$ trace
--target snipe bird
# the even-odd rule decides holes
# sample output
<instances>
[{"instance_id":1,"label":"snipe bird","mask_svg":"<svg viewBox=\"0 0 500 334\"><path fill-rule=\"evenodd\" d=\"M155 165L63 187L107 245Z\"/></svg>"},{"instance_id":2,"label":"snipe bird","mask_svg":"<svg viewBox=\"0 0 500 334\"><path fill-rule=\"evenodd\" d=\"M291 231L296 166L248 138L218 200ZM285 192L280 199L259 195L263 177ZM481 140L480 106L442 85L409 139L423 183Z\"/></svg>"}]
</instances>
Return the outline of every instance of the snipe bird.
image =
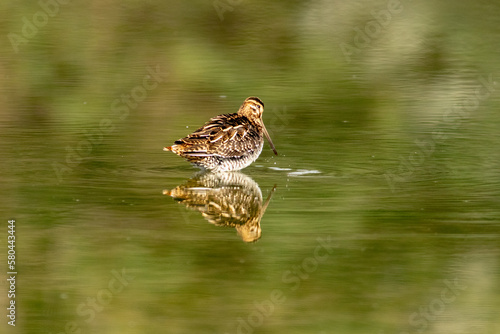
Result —
<instances>
[{"instance_id":1,"label":"snipe bird","mask_svg":"<svg viewBox=\"0 0 500 334\"><path fill-rule=\"evenodd\" d=\"M199 211L207 221L217 226L233 227L244 242L256 242L262 235L261 220L270 202L272 196L276 188L275 184L264 203L261 190L256 182L248 176L236 171L229 173L206 173L200 174L175 188L170 190L164 190L162 194L171 196L174 200L190 209Z\"/></svg>"},{"instance_id":2,"label":"snipe bird","mask_svg":"<svg viewBox=\"0 0 500 334\"><path fill-rule=\"evenodd\" d=\"M265 104L257 97L248 97L243 103L237 113L220 115L210 119L206 124L187 136L174 142L174 145L164 148L165 151L171 151L195 165L214 172L221 172L239 170L247 167L258 158L262 150L265 136L276 156L277 152L263 122L262 116Z\"/></svg>"}]
</instances>

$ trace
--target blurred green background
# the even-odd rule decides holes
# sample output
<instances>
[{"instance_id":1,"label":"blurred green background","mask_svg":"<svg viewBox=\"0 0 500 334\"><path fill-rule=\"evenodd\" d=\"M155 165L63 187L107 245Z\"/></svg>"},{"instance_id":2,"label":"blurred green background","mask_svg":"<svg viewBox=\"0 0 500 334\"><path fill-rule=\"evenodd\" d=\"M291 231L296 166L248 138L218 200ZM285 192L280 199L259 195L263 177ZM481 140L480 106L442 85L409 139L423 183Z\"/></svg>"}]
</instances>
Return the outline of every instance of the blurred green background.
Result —
<instances>
[{"instance_id":1,"label":"blurred green background","mask_svg":"<svg viewBox=\"0 0 500 334\"><path fill-rule=\"evenodd\" d=\"M1 332L36 333L398 333L500 333L500 198L500 99L500 3L493 1L253 1L249 0L181 1L60 1L20 2L1 1L0 36L0 128L2 245L7 263L7 220L16 219L17 320L15 329L2 321ZM242 172L259 184L264 200L276 183L277 189L261 222L262 236L256 243L244 244L233 228L217 227L161 192L190 180L197 171L182 159L161 149L218 114L235 112L247 96L259 96L265 103L264 121L280 155L274 157L267 143L259 159ZM9 303L6 265L0 274L4 288L0 298L4 311Z\"/></svg>"}]
</instances>

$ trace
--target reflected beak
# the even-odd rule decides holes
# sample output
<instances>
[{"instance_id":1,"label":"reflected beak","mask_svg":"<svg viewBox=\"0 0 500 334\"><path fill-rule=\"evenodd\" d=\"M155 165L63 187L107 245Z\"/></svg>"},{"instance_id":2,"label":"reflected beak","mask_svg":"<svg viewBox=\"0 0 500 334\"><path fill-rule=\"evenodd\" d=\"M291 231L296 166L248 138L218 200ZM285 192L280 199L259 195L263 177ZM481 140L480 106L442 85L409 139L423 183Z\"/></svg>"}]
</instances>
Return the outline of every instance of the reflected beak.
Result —
<instances>
[{"instance_id":1,"label":"reflected beak","mask_svg":"<svg viewBox=\"0 0 500 334\"><path fill-rule=\"evenodd\" d=\"M262 121L263 132L273 151L275 155L279 155L278 154L272 141L263 122Z\"/></svg>"}]
</instances>

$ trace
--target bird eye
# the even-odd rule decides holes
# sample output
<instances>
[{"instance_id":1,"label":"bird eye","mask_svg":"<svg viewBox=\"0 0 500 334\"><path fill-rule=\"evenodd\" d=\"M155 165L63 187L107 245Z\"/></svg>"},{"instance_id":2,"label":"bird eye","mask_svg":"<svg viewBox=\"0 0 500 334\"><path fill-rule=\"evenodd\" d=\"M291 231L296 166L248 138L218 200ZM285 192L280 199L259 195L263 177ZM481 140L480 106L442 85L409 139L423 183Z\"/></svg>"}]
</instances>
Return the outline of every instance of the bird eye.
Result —
<instances>
[{"instance_id":1,"label":"bird eye","mask_svg":"<svg viewBox=\"0 0 500 334\"><path fill-rule=\"evenodd\" d=\"M251 104L251 108L258 112L260 111L260 105L253 104L252 106Z\"/></svg>"}]
</instances>

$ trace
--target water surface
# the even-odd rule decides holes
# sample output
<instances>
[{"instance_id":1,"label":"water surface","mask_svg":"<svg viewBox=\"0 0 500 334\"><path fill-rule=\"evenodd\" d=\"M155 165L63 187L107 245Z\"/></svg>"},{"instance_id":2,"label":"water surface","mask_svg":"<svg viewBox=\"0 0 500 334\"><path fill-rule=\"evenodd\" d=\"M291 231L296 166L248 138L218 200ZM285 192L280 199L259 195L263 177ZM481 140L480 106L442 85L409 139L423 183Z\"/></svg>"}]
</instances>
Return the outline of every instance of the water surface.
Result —
<instances>
[{"instance_id":1,"label":"water surface","mask_svg":"<svg viewBox=\"0 0 500 334\"><path fill-rule=\"evenodd\" d=\"M7 240L7 220L16 219L17 293L16 329L3 322L3 331L30 333L460 333L499 334L500 231L499 64L500 5L492 1L471 2L393 1L349 2L232 1L68 3L49 13L37 3L20 6L9 0L0 6L10 14L1 20L0 32L5 37L0 69L3 79L0 115L3 240ZM267 144L256 163L227 179L201 175L181 158L161 149L192 131L217 114L235 112L247 96L259 96L265 103L264 120L280 156L275 157ZM23 26L40 11L36 33ZM12 33L27 40L16 46ZM2 293L4 308L10 302L6 293Z\"/></svg>"}]
</instances>

